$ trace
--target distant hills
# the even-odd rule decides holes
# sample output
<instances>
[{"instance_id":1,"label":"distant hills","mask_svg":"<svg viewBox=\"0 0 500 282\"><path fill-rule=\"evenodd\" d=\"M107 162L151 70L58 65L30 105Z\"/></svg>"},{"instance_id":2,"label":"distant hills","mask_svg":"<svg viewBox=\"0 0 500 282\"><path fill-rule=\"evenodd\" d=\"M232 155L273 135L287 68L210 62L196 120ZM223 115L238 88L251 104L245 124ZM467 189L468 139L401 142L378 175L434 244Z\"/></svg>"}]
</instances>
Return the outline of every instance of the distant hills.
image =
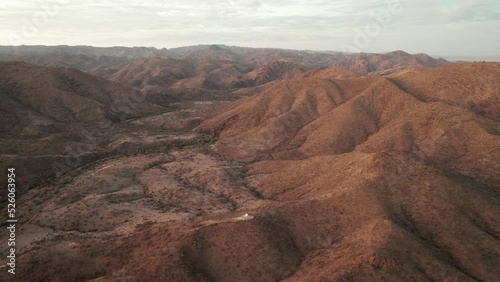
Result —
<instances>
[{"instance_id":1,"label":"distant hills","mask_svg":"<svg viewBox=\"0 0 500 282\"><path fill-rule=\"evenodd\" d=\"M322 52L261 48L249 48L220 45L199 45L169 49L161 49L142 47L116 47L102 48L86 46L21 46L17 47L5 46L0 46L0 60L21 60L29 63L47 66L59 66L72 67L83 71L101 74L108 74L113 71L105 70L113 65L117 65L135 60L155 57L188 60L219 60L237 62L254 68L263 66L275 61L286 61L298 64L311 69L321 69L336 66L341 67L364 74L371 74L376 75L385 73L388 69L406 67L424 67L444 65L449 63L443 59L433 59L424 54L411 55L401 51L384 54L346 54L338 52Z\"/></svg>"},{"instance_id":2,"label":"distant hills","mask_svg":"<svg viewBox=\"0 0 500 282\"><path fill-rule=\"evenodd\" d=\"M232 47L221 45L204 45L170 49L109 47L105 48L56 46L0 47L0 170L12 165L18 174L20 216L19 279L23 280L164 281L490 281L500 276L498 265L500 254L500 100L500 63L451 63L422 54L409 54L400 50L385 54L354 54ZM0 272L0 280L7 280L8 272Z\"/></svg>"},{"instance_id":3,"label":"distant hills","mask_svg":"<svg viewBox=\"0 0 500 282\"><path fill-rule=\"evenodd\" d=\"M234 100L242 96L252 95L272 85L275 81L292 78L306 71L338 67L364 75L375 76L386 75L410 68L443 66L451 63L443 59L435 59L423 54L412 55L401 51L397 51L385 54L347 54L336 52L321 52L258 48L249 48L220 45L200 45L169 49L161 49L142 47L127 48L123 47L100 48L87 46L22 46L16 47L0 46L0 61L23 61L30 64L51 67L68 67L130 85L147 92L152 101L163 106L169 103L188 100Z\"/></svg>"},{"instance_id":4,"label":"distant hills","mask_svg":"<svg viewBox=\"0 0 500 282\"><path fill-rule=\"evenodd\" d=\"M175 103L185 101L230 101L260 93L282 81L302 75L310 71L338 66L361 75L379 76L407 69L450 64L442 59L433 59L424 54L412 55L399 51L386 54L349 54L273 49L260 49L236 47L221 45L201 45L167 50L142 47L130 48L122 47L100 48L85 46L38 46L0 47L0 69L0 93L3 102L0 106L4 123L0 126L2 153L35 156L64 154L66 146L80 141L81 130L106 121L115 122L125 119L144 116L164 111ZM130 102L136 94L144 98L139 102ZM479 103L476 108L490 107Z\"/></svg>"}]
</instances>

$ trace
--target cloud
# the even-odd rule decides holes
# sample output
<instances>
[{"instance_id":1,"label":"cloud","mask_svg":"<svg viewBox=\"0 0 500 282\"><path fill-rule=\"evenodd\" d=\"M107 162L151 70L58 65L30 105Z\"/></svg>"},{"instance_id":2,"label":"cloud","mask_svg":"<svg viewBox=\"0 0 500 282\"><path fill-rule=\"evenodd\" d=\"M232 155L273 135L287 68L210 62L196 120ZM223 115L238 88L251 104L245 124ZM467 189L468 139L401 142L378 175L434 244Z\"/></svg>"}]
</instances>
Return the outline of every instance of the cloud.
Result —
<instances>
[{"instance_id":1,"label":"cloud","mask_svg":"<svg viewBox=\"0 0 500 282\"><path fill-rule=\"evenodd\" d=\"M248 46L312 49L324 50L336 48L340 43L352 40L355 33L373 21L377 11L385 11L394 0L369 0L365 1L343 0L278 0L272 1L250 0L175 0L167 1L153 0L28 0L24 1L5 1L0 12L0 44L8 45L11 34L20 35L24 26L32 20L34 15L44 11L44 6L61 2L59 13L42 26L38 26L36 35L24 40L24 44L83 44L103 46L124 45L142 45L162 47L173 47L190 44L211 43L244 44ZM499 55L500 50L499 40L490 38L492 33L484 34L485 30L498 30L500 23L500 3L496 0L401 0L401 12L392 16L390 25L384 27L381 32L364 51L416 50L417 52L440 53L479 52L483 51ZM467 42L467 36L474 38L475 42Z\"/></svg>"}]
</instances>

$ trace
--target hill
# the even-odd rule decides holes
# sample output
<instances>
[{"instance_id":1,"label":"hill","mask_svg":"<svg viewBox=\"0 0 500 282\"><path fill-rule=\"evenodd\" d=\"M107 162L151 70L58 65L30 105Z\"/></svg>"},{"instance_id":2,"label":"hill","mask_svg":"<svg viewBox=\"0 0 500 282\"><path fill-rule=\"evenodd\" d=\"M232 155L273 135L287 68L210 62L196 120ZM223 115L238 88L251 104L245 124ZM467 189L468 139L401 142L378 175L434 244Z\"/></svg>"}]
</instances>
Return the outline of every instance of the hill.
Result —
<instances>
[{"instance_id":1,"label":"hill","mask_svg":"<svg viewBox=\"0 0 500 282\"><path fill-rule=\"evenodd\" d=\"M212 146L217 153L230 159L249 162L249 170L246 179L249 187L267 199L278 202L279 206L262 212L277 226L283 226L302 255L301 264L286 281L311 281L325 279L336 281L377 280L393 281L402 280L418 281L451 279L464 280L490 280L500 275L495 265L500 258L500 222L493 215L500 212L500 149L500 125L496 119L498 111L495 101L500 97L497 83L486 78L500 76L498 64L466 64L409 71L382 78L353 76L339 79L335 69L326 73L314 73L281 83L261 94L227 105L226 111L203 122L197 130L219 134L219 141ZM476 108L481 102L490 108Z\"/></svg>"},{"instance_id":2,"label":"hill","mask_svg":"<svg viewBox=\"0 0 500 282\"><path fill-rule=\"evenodd\" d=\"M327 68L338 67L364 75L377 76L387 75L407 69L443 66L451 63L441 59L435 59L423 54L412 55L401 51L397 51L385 54L348 54L337 52L304 51L266 48L249 48L221 45L198 45L169 49L161 49L142 47L118 47L100 48L88 46L0 46L0 61L22 61L39 66L72 68L139 88L147 93L151 101L162 106L181 101L218 101L222 100L229 101L261 92L278 81L292 78L309 70L319 70Z\"/></svg>"},{"instance_id":3,"label":"hill","mask_svg":"<svg viewBox=\"0 0 500 282\"><path fill-rule=\"evenodd\" d=\"M252 81L254 85L260 85L268 83L274 81L291 79L304 73L309 69L297 64L284 61L274 61L249 73L245 75Z\"/></svg>"},{"instance_id":4,"label":"hill","mask_svg":"<svg viewBox=\"0 0 500 282\"><path fill-rule=\"evenodd\" d=\"M225 61L245 65L253 70L276 61L284 61L300 65L308 69L320 69L332 67L339 67L366 75L380 75L392 73L405 68L442 66L450 63L443 59L435 59L423 54L412 55L401 51L397 51L385 54L372 54L368 53L350 54L335 52L303 51L266 48L249 48L221 45L198 45L167 49L161 49L141 47L128 48L124 47L118 47L100 48L88 46L0 46L0 61L7 61L17 60L44 66L59 66L70 67L94 74L103 75L112 75L122 65L137 60L142 60L152 58L159 58L198 61Z\"/></svg>"},{"instance_id":5,"label":"hill","mask_svg":"<svg viewBox=\"0 0 500 282\"><path fill-rule=\"evenodd\" d=\"M7 120L11 121L11 125L16 124L16 128L2 130L2 136L13 135L23 137L36 136L37 133L22 132L29 126L33 126L44 120L48 121L47 127L60 123L74 123L97 122L105 120L119 120L121 113L126 118L134 116L139 116L161 110L161 108L147 102L135 103L128 107L123 107L132 100L132 96L136 94L134 90L98 77L91 76L82 72L66 68L51 68L34 66L18 62L0 63L0 82L2 101L1 109ZM25 120L37 115L38 120Z\"/></svg>"},{"instance_id":6,"label":"hill","mask_svg":"<svg viewBox=\"0 0 500 282\"><path fill-rule=\"evenodd\" d=\"M385 54L368 54L362 53L344 57L340 59L335 63L333 65L341 68L350 70L363 75L374 75L378 76L383 75L389 75L405 69L416 68L435 67L449 65L450 63L443 59L435 59L425 54L418 54L412 55L402 51L395 51Z\"/></svg>"},{"instance_id":7,"label":"hill","mask_svg":"<svg viewBox=\"0 0 500 282\"><path fill-rule=\"evenodd\" d=\"M35 66L20 62L0 63L0 116L3 122L0 126L0 151L1 167L3 168L9 163L19 165L24 176L26 186L33 184L55 173L52 164L55 159L59 161L66 157L78 159L82 155L101 150L103 144L113 132L115 126L126 120L164 111L162 107L149 103L144 95L131 88L75 70L66 68L52 68Z\"/></svg>"}]
</instances>

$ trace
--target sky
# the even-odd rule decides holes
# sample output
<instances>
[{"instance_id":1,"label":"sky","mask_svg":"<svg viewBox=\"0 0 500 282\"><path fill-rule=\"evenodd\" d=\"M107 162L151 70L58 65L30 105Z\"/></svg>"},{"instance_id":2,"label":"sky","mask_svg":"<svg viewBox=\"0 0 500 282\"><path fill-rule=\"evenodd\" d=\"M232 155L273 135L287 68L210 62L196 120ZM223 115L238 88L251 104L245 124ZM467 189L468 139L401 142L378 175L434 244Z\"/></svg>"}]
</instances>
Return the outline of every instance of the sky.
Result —
<instances>
[{"instance_id":1,"label":"sky","mask_svg":"<svg viewBox=\"0 0 500 282\"><path fill-rule=\"evenodd\" d=\"M81 1L71 0L26 0L22 1L0 0L0 45L89 45L102 47L115 46L143 46L165 48L202 44L222 44L249 47L265 47L306 50L323 50L353 52L385 52L401 50L411 53L426 53L430 55L500 59L500 1L496 0L341 0L276 0L272 1L254 0L94 0Z\"/></svg>"}]
</instances>

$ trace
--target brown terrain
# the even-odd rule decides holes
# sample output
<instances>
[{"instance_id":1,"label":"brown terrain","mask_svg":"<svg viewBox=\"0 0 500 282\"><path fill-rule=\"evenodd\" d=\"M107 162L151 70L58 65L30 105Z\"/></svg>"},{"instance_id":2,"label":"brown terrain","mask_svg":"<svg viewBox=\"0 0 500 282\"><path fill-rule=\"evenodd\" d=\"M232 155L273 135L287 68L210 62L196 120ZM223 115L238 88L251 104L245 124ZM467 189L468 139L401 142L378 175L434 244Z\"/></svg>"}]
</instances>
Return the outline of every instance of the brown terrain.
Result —
<instances>
[{"instance_id":1,"label":"brown terrain","mask_svg":"<svg viewBox=\"0 0 500 282\"><path fill-rule=\"evenodd\" d=\"M0 88L2 120L8 121L0 129L0 167L16 166L22 191L18 200L17 281L498 281L500 254L500 63L449 64L423 55L410 55L400 51L383 55L354 54L349 55L217 46L198 46L167 50L69 48L75 55L125 57L127 62L107 64L108 72L99 77L66 68L38 67L22 63L0 63ZM4 227L0 233L0 253L6 252ZM51 165L55 162L70 166L58 174ZM0 266L0 281L10 281L5 266ZM344 56L345 66L323 59ZM87 150L70 153L66 148L77 148L87 144ZM133 103L122 103L137 96L137 91L144 95ZM81 159L76 166L68 165L67 160ZM327 65L318 67L321 57Z\"/></svg>"},{"instance_id":2,"label":"brown terrain","mask_svg":"<svg viewBox=\"0 0 500 282\"><path fill-rule=\"evenodd\" d=\"M500 112L500 63L456 65L442 68L414 70L382 78L354 77L337 79L336 70L309 74L305 77L283 82L263 93L229 105L226 111L202 123L198 130L219 133L219 141L213 145L214 151L229 159L250 162L246 178L248 185L265 198L280 202L285 206L273 211L276 220L283 221L302 255L302 262L288 281L399 280L421 281L426 280L491 281L500 276L498 265L500 258L500 200L500 145L498 116Z\"/></svg>"},{"instance_id":3,"label":"brown terrain","mask_svg":"<svg viewBox=\"0 0 500 282\"><path fill-rule=\"evenodd\" d=\"M0 128L0 166L3 171L7 164L17 166L23 175L24 185L31 186L54 175L54 166L65 171L108 154L119 154L128 150L124 147L148 147L148 143L169 143L166 137L179 128L163 128L160 139L150 141L136 136L145 135L144 129L136 131L132 135L128 134L132 125L127 124L126 120L139 120L150 115L168 112L165 108L148 102L147 97L137 90L111 81L71 69L38 67L19 62L0 63L0 95L2 102L0 106L2 121ZM147 135L161 135L153 130L146 133L147 139L153 139ZM132 143L131 138L137 139ZM172 139L177 140L178 136Z\"/></svg>"},{"instance_id":4,"label":"brown terrain","mask_svg":"<svg viewBox=\"0 0 500 282\"><path fill-rule=\"evenodd\" d=\"M122 67L109 78L114 81L129 84L140 88L159 104L166 104L179 101L234 100L248 93L254 93L272 86L275 81L289 79L304 73L309 69L293 63L282 61L275 61L261 67L254 69L247 65L230 61L202 60L198 61L194 60L164 59L160 57L135 61Z\"/></svg>"}]
</instances>

